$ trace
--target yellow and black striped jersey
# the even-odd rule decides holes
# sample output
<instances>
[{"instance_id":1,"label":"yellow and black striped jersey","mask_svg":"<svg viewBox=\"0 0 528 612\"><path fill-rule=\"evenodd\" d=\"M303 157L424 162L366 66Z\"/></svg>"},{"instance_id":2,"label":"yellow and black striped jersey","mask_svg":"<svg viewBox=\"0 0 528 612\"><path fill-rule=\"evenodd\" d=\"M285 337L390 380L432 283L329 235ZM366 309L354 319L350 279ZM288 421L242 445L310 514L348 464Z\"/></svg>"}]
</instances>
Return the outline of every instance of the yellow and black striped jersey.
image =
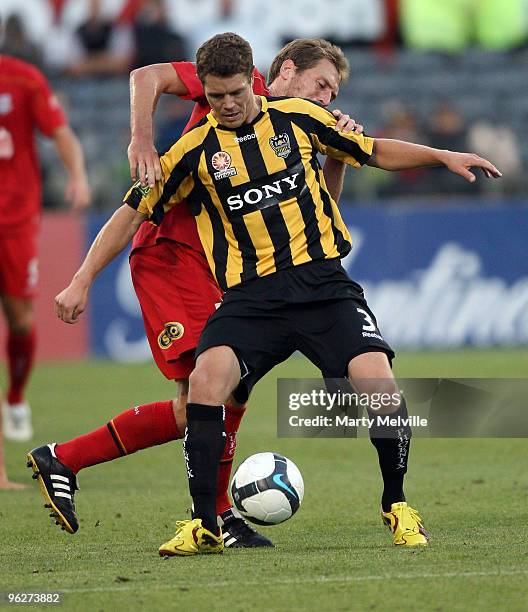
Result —
<instances>
[{"instance_id":1,"label":"yellow and black striped jersey","mask_svg":"<svg viewBox=\"0 0 528 612\"><path fill-rule=\"evenodd\" d=\"M241 283L310 261L343 257L351 250L351 238L337 207L328 192L317 156L319 152L357 167L365 163L372 153L374 139L352 133L343 133L335 130L336 120L332 114L315 103L299 98L261 98L262 109L252 122L235 129L220 126L211 113L188 132L161 158L162 178L150 191L135 184L125 197L125 201L158 225L169 208L186 199L196 219L198 232L210 266L221 288L226 289Z\"/></svg>"}]
</instances>

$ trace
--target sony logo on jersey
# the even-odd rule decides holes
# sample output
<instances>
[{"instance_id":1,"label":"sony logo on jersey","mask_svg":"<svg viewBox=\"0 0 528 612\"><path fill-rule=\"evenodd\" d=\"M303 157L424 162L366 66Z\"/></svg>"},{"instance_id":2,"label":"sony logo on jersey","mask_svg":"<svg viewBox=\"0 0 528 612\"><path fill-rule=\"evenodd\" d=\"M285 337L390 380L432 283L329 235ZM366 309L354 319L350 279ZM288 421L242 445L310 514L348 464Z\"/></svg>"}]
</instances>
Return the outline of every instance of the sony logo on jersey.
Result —
<instances>
[{"instance_id":1,"label":"sony logo on jersey","mask_svg":"<svg viewBox=\"0 0 528 612\"><path fill-rule=\"evenodd\" d=\"M248 134L241 137L235 137L234 139L235 143L239 143L244 142L251 139L256 139L256 134L254 133L250 134Z\"/></svg>"},{"instance_id":2,"label":"sony logo on jersey","mask_svg":"<svg viewBox=\"0 0 528 612\"><path fill-rule=\"evenodd\" d=\"M231 211L241 209L245 203L252 205L257 205L264 199L274 198L276 200L278 196L282 195L284 191L288 192L297 188L296 180L300 173L296 173L291 176L287 176L272 183L263 185L260 187L253 187L241 194L232 195L227 198L227 202ZM263 206L259 206L256 208L263 208Z\"/></svg>"}]
</instances>

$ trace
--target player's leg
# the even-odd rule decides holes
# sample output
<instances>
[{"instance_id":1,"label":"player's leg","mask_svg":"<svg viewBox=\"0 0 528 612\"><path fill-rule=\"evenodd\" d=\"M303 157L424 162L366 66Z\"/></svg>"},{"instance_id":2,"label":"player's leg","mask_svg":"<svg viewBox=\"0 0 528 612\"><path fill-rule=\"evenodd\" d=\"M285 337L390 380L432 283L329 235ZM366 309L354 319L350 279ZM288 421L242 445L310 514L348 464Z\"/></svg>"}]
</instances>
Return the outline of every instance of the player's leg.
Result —
<instances>
[{"instance_id":1,"label":"player's leg","mask_svg":"<svg viewBox=\"0 0 528 612\"><path fill-rule=\"evenodd\" d=\"M417 512L407 504L403 488L405 475L407 471L412 431L406 420L409 416L404 398L400 393L391 369L387 353L377 351L373 352L369 351L355 356L348 364L349 379L356 392L360 394L383 396L385 406L376 411L369 408L369 416L374 419L374 424L369 431L371 441L376 449L383 482L381 509L382 519L392 532L394 545L426 545L429 537ZM392 418L387 423L379 421L387 414Z\"/></svg>"},{"instance_id":2,"label":"player's leg","mask_svg":"<svg viewBox=\"0 0 528 612\"><path fill-rule=\"evenodd\" d=\"M366 396L374 394L382 394L385 399L381 408L376 411L369 409L369 416L374 419L374 426L369 430L371 442L377 450L380 468L384 485L381 503L384 511L389 513L392 503L406 501L403 489L404 478L407 471L412 431L408 425L395 427L378 425L378 416L390 414L391 418L408 419L407 409L403 398L399 393L386 353L380 352L365 352L354 357L348 364L348 377L355 391L359 394Z\"/></svg>"},{"instance_id":3,"label":"player's leg","mask_svg":"<svg viewBox=\"0 0 528 612\"><path fill-rule=\"evenodd\" d=\"M218 469L216 504L217 521L222 530L225 547L234 548L273 547L273 542L258 532L249 525L232 505L229 495L229 487L233 463L237 442L237 433L246 408L245 404L240 404L231 396L225 406L225 419L224 423L226 436L226 442ZM184 433L186 426L186 407L188 400L188 381L181 381L179 395L174 407L177 424L180 431Z\"/></svg>"},{"instance_id":4,"label":"player's leg","mask_svg":"<svg viewBox=\"0 0 528 612\"><path fill-rule=\"evenodd\" d=\"M224 421L224 404L240 380L240 368L234 351L229 346L216 346L204 352L198 358L195 369L189 379L189 400L187 406L187 425L184 443L184 452L190 492L193 502L193 520L177 522L177 530L173 539L161 546L159 551L161 556L190 555L200 553L222 553L224 546L222 532L218 526L216 513L217 475L221 457L224 451L226 440Z\"/></svg>"},{"instance_id":5,"label":"player's leg","mask_svg":"<svg viewBox=\"0 0 528 612\"><path fill-rule=\"evenodd\" d=\"M8 479L7 472L5 467L4 450L4 444L2 426L2 419L0 414L0 490L15 489L21 489L26 487L26 485L21 484L13 482ZM2 410L2 406L0 401L0 413Z\"/></svg>"},{"instance_id":6,"label":"player's leg","mask_svg":"<svg viewBox=\"0 0 528 612\"><path fill-rule=\"evenodd\" d=\"M187 426L184 448L190 491L193 502L193 520L179 523L175 537L160 547L160 556L186 555L222 551L222 532L217 530L214 501L216 496L217 481L211 476L216 470L225 447L225 434L223 405L231 393L241 402L245 402L253 385L275 365L288 357L293 351L290 340L290 328L258 301L253 304L239 307L237 302L225 302L209 320L200 339L197 349L198 359L194 370L190 377L189 402L187 406Z\"/></svg>"},{"instance_id":7,"label":"player's leg","mask_svg":"<svg viewBox=\"0 0 528 612\"><path fill-rule=\"evenodd\" d=\"M384 400L383 413L390 415L398 425L394 425L392 420L387 424L378 422L377 417L380 411L369 410L370 416L375 418L375 425L369 431L372 443L376 448L383 480L382 509L384 521L394 508L400 514L399 522L405 526L405 533L395 535L394 542L400 544L427 544L427 539L421 522L413 509L407 506L403 491L403 482L407 467L411 435L411 429L405 420L408 416L404 399L400 394L390 366L390 361L394 355L390 347L384 340L374 317L362 295L358 294L357 299L338 300L323 307L324 317L317 306L309 306L297 319L303 326L303 352L317 365L327 378L339 378L347 376L356 393L369 396L383 394Z\"/></svg>"},{"instance_id":8,"label":"player's leg","mask_svg":"<svg viewBox=\"0 0 528 612\"><path fill-rule=\"evenodd\" d=\"M4 436L9 439L20 441L29 440L33 434L30 408L25 399L25 390L33 365L36 346L36 335L34 322L33 305L38 279L38 264L35 233L32 229L1 238L0 245L2 256L0 260L0 294L3 312L7 323L8 335L6 348L9 380L3 414Z\"/></svg>"},{"instance_id":9,"label":"player's leg","mask_svg":"<svg viewBox=\"0 0 528 612\"><path fill-rule=\"evenodd\" d=\"M177 415L177 399L137 406L124 411L99 428L61 444L51 443L34 449L27 454L28 465L33 471L33 478L37 479L46 504L58 524L69 533L75 533L79 526L74 503L75 492L78 488L76 475L82 469L113 460L134 453L139 450L182 438L184 429L179 430Z\"/></svg>"}]
</instances>

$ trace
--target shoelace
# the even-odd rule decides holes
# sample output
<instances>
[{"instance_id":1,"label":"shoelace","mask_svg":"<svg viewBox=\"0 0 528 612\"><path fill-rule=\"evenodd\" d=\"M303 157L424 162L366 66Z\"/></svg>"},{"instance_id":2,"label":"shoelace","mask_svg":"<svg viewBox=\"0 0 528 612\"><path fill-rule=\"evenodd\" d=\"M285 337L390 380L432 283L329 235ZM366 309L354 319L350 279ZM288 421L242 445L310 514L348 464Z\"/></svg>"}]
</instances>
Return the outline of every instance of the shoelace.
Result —
<instances>
[{"instance_id":1,"label":"shoelace","mask_svg":"<svg viewBox=\"0 0 528 612\"><path fill-rule=\"evenodd\" d=\"M189 520L177 520L175 524L175 535L176 535L181 531L182 531L186 524L190 522Z\"/></svg>"},{"instance_id":2,"label":"shoelace","mask_svg":"<svg viewBox=\"0 0 528 612\"><path fill-rule=\"evenodd\" d=\"M422 525L422 520L417 511L413 508L409 506L408 508L411 516L414 519L421 525Z\"/></svg>"}]
</instances>

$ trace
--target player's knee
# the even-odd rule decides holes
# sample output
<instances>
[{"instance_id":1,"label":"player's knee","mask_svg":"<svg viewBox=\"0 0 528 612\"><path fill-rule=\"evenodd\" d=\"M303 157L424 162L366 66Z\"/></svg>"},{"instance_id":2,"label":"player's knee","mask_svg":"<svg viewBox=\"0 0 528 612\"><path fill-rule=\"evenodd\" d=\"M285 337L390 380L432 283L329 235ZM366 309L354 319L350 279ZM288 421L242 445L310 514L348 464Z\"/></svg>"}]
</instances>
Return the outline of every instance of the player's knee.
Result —
<instances>
[{"instance_id":1,"label":"player's knee","mask_svg":"<svg viewBox=\"0 0 528 612\"><path fill-rule=\"evenodd\" d=\"M224 404L229 394L230 390L226 389L226 384L223 376L219 376L215 369L209 369L203 366L198 365L189 377L189 390L188 401L194 403L200 403L212 405Z\"/></svg>"},{"instance_id":2,"label":"player's knee","mask_svg":"<svg viewBox=\"0 0 528 612\"><path fill-rule=\"evenodd\" d=\"M6 299L4 303L4 311L8 328L11 333L18 335L28 334L32 329L34 325L34 317L32 303L28 300L16 300Z\"/></svg>"},{"instance_id":3,"label":"player's knee","mask_svg":"<svg viewBox=\"0 0 528 612\"><path fill-rule=\"evenodd\" d=\"M191 373L189 377L189 395L194 396L192 401L196 401L194 397L199 394L202 394L203 391L207 389L207 380L209 376L207 372L207 368L197 365Z\"/></svg>"},{"instance_id":4,"label":"player's knee","mask_svg":"<svg viewBox=\"0 0 528 612\"><path fill-rule=\"evenodd\" d=\"M19 336L23 336L27 335L32 331L33 327L33 321L32 317L22 318L21 318L8 321L8 327L11 334Z\"/></svg>"},{"instance_id":5,"label":"player's knee","mask_svg":"<svg viewBox=\"0 0 528 612\"><path fill-rule=\"evenodd\" d=\"M353 382L355 390L360 396L368 398L369 411L379 414L391 414L398 411L401 405L402 398L395 380L391 378L387 379L364 379Z\"/></svg>"}]
</instances>

